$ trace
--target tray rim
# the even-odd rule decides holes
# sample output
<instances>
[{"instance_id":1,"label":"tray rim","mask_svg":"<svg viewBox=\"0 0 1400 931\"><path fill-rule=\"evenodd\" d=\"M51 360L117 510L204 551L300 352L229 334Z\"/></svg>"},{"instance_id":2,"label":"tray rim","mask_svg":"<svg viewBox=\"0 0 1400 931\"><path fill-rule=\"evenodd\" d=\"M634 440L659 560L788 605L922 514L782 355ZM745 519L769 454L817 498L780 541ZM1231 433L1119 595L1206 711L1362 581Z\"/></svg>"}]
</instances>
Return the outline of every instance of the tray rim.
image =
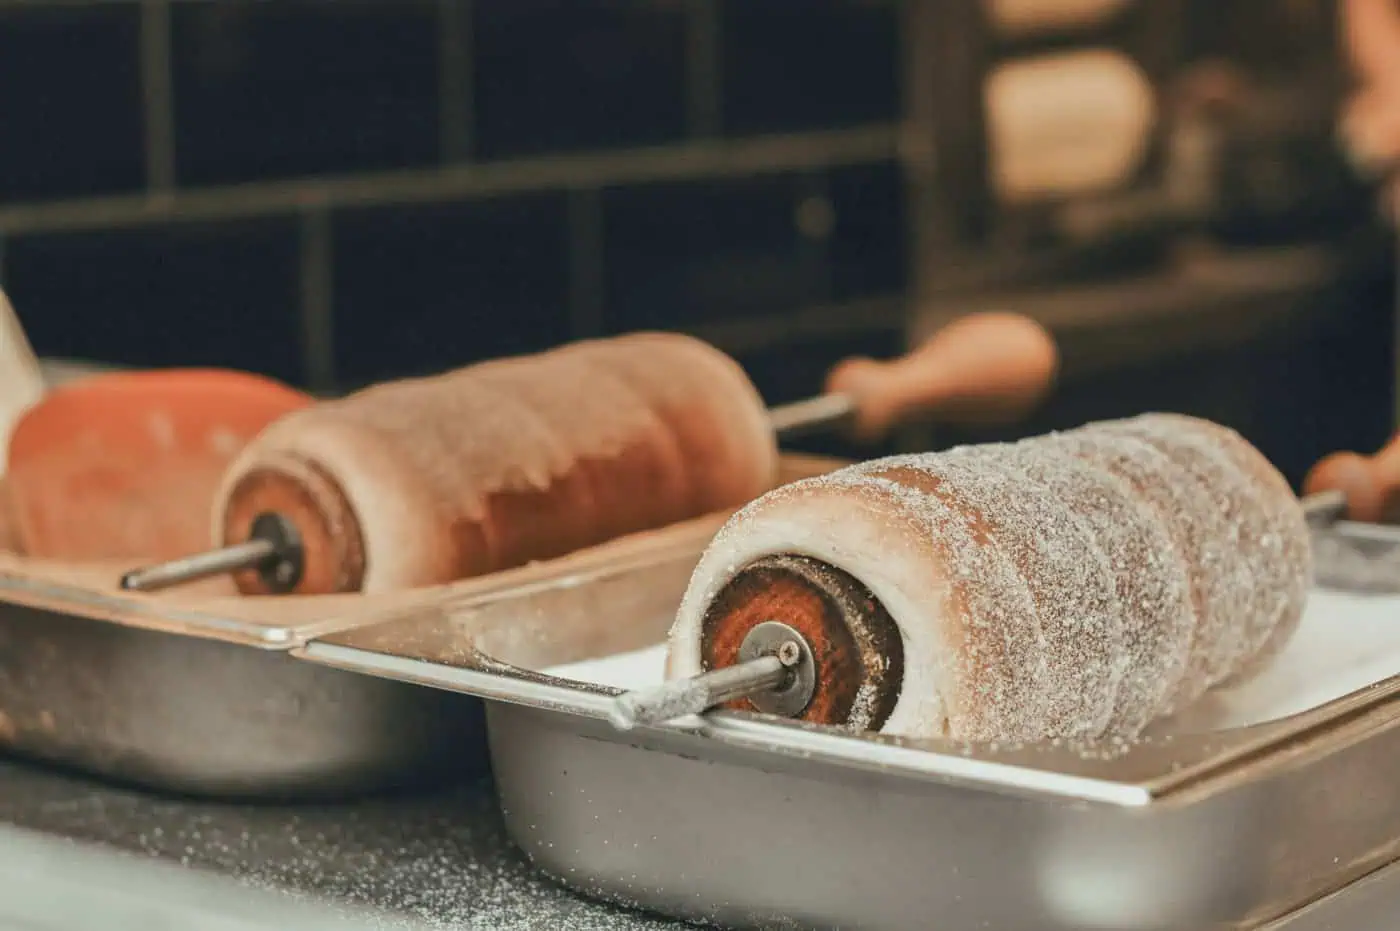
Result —
<instances>
[{"instance_id":1,"label":"tray rim","mask_svg":"<svg viewBox=\"0 0 1400 931\"><path fill-rule=\"evenodd\" d=\"M168 634L231 642L265 650L285 650L311 635L302 625L266 624L168 604L163 604L0 571L0 604L37 609L98 622Z\"/></svg>"},{"instance_id":2,"label":"tray rim","mask_svg":"<svg viewBox=\"0 0 1400 931\"><path fill-rule=\"evenodd\" d=\"M916 783L958 783L968 787L1129 808L1144 808L1197 801L1316 755L1326 755L1400 725L1400 675L1297 714L1236 731L1196 735L1166 741L1186 749L1190 763L1166 765L1155 778L1118 778L1110 770L1079 772L1063 764L1074 752L1039 754L1040 748L1030 748L1044 766L988 748L956 749L877 735L845 734L737 711L721 710L660 725L610 734L619 743L650 744L666 753L655 736L683 737L689 754L728 750L795 758L835 769L884 773ZM290 650L293 657L335 668L526 707L557 717L566 727L568 718L605 722L612 697L621 690L559 680L481 658L495 668L444 665L314 639Z\"/></svg>"}]
</instances>

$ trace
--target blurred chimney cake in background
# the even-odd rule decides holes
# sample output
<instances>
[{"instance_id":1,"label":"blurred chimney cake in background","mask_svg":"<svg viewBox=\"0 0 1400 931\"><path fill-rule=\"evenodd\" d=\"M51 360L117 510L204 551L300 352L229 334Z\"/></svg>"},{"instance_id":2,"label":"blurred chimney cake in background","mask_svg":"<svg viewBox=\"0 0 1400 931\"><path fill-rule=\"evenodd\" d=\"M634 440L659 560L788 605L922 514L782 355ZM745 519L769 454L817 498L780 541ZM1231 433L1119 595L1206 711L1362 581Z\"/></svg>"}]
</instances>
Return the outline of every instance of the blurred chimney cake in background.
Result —
<instances>
[{"instance_id":1,"label":"blurred chimney cake in background","mask_svg":"<svg viewBox=\"0 0 1400 931\"><path fill-rule=\"evenodd\" d=\"M1130 57L1116 50L1091 44L1078 50L1008 58L991 69L983 89L989 148L991 186L1004 204L1071 196L1111 189L1124 183L1143 161L1157 116L1154 93L1148 78ZM1047 35L1093 33L1120 15L1131 5L1130 0L983 0L983 14L993 35L1012 42Z\"/></svg>"},{"instance_id":2,"label":"blurred chimney cake in background","mask_svg":"<svg viewBox=\"0 0 1400 931\"><path fill-rule=\"evenodd\" d=\"M1012 60L997 67L988 78L985 90L989 130L992 186L1007 203L1103 191L1121 185L1137 170L1145 154L1156 117L1154 94L1145 74L1126 56L1103 48Z\"/></svg>"}]
</instances>

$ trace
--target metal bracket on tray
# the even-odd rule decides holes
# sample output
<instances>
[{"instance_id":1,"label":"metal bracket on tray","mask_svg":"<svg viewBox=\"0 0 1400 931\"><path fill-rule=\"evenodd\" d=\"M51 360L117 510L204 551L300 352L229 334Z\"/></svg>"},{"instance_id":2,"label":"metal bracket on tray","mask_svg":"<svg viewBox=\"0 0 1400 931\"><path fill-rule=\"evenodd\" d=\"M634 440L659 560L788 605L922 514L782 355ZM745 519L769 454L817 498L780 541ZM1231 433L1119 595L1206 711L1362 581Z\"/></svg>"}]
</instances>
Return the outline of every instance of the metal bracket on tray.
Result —
<instances>
[{"instance_id":1,"label":"metal bracket on tray","mask_svg":"<svg viewBox=\"0 0 1400 931\"><path fill-rule=\"evenodd\" d=\"M609 721L620 730L629 730L639 725L655 725L701 712L736 699L747 698L762 712L791 717L801 714L810 702L816 687L816 669L814 655L809 643L797 630L780 622L768 621L754 627L740 645L738 663L689 678L670 681L654 687L628 692L618 696L609 712Z\"/></svg>"}]
</instances>

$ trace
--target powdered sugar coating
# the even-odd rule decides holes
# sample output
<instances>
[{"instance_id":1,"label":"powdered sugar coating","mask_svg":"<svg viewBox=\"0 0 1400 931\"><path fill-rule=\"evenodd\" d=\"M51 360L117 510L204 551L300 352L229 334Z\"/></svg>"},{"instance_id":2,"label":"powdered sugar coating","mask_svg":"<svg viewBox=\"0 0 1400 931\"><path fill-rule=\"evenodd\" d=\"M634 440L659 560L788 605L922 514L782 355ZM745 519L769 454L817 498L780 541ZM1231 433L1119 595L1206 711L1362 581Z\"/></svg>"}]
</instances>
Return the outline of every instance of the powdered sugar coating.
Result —
<instances>
[{"instance_id":1,"label":"powdered sugar coating","mask_svg":"<svg viewBox=\"0 0 1400 931\"><path fill-rule=\"evenodd\" d=\"M1243 633L1247 639L1244 649L1253 659L1219 684L1233 684L1249 677L1281 651L1299 625L1303 613L1296 608L1305 599L1313 579L1312 536L1302 509L1297 506L1289 482L1241 434L1215 423L1173 415L1159 414L1140 419L1161 434L1171 434L1214 460L1224 475L1232 494L1246 496L1251 506L1241 509L1240 541L1263 552L1253 561L1261 575L1252 593L1261 603L1247 616L1261 618L1261 623Z\"/></svg>"},{"instance_id":2,"label":"powdered sugar coating","mask_svg":"<svg viewBox=\"0 0 1400 931\"><path fill-rule=\"evenodd\" d=\"M1276 630L1289 621L1295 625L1302 613L1291 609L1305 597L1309 574L1295 559L1308 537L1300 508L1241 467L1237 457L1228 454L1231 438L1222 431L1213 433L1191 418L1160 416L1134 418L1113 427L1149 441L1192 476L1201 492L1197 508L1188 516L1209 538L1201 557L1202 575L1209 592L1210 626L1217 631L1204 655L1208 687L1218 686L1240 672L1245 659L1257 656ZM1297 518L1296 533L1290 533L1285 523L1290 514Z\"/></svg>"},{"instance_id":3,"label":"powdered sugar coating","mask_svg":"<svg viewBox=\"0 0 1400 931\"><path fill-rule=\"evenodd\" d=\"M740 511L717 536L698 564L672 632L670 676L700 672L700 629L709 600L745 566L764 556L788 553L818 558L859 578L890 612L904 640L906 674L899 700L883 729L885 733L981 740L1134 737L1145 727L1241 669L1261 651L1279 625L1297 624L1307 586L1290 579L1281 554L1308 546L1305 524L1290 522L1298 502L1264 474L1235 467L1232 455L1210 452L1211 432L1190 419L1147 416L1001 445L876 460L776 490ZM1279 584L1268 596L1254 593L1260 582ZM1271 539L1275 526L1288 540Z\"/></svg>"},{"instance_id":4,"label":"powdered sugar coating","mask_svg":"<svg viewBox=\"0 0 1400 931\"><path fill-rule=\"evenodd\" d=\"M1007 654L1030 653L1017 669L1033 664L1035 689L1022 689L1017 716L1028 726L1036 719L1034 730L1069 737L1098 736L1108 726L1122 669L1119 657L1124 654L1123 635L1111 570L1094 539L1048 487L1027 477L1007 447L964 447L940 456L900 456L856 467L859 474L887 476L909 488L939 495L972 520L988 543L1008 558L1019 584L1011 588L975 585L982 617L997 617ZM953 548L947 556L957 575L966 574L966 552Z\"/></svg>"},{"instance_id":5,"label":"powdered sugar coating","mask_svg":"<svg viewBox=\"0 0 1400 931\"><path fill-rule=\"evenodd\" d=\"M1136 733L1149 723L1154 709L1163 708L1185 672L1190 647L1192 617L1186 572L1174 550L1172 538L1154 509L1121 478L1092 462L1072 454L1062 443L1023 441L1009 447L1006 451L1028 480L1044 486L1077 523L1111 579L1122 640L1113 665L1119 677L1107 733Z\"/></svg>"},{"instance_id":6,"label":"powdered sugar coating","mask_svg":"<svg viewBox=\"0 0 1400 931\"><path fill-rule=\"evenodd\" d=\"M951 733L1015 733L1049 727L1055 714L1051 704L1020 671L1045 665L1043 650L1045 639L1039 627L1033 595L1010 554L997 547L985 545L989 531L975 505L955 493L964 470L947 461L946 476L930 473L931 485L923 485L908 464L886 459L887 468L862 473L857 469L832 484L847 482L858 494L861 487L876 487L904 513L904 526L915 528L916 538L940 540L940 568L950 589L942 614L954 625L946 637L962 647L956 652L942 657L934 681L943 685L940 701L948 722L942 727ZM883 582L870 588L883 602L893 585ZM916 542L904 556L918 559L920 553ZM871 549L871 556L889 555L887 550Z\"/></svg>"},{"instance_id":7,"label":"powdered sugar coating","mask_svg":"<svg viewBox=\"0 0 1400 931\"><path fill-rule=\"evenodd\" d=\"M1205 661L1205 648L1214 628L1210 619L1210 590L1203 577L1198 554L1209 546L1203 523L1182 517L1191 514L1199 507L1200 491L1169 457L1144 440L1113 428L1122 422L1114 421L1053 435L1046 439L1125 482L1150 511L1170 541L1163 569L1180 579L1187 595L1184 607L1189 613L1189 619L1176 625L1184 641L1185 663L1166 701L1166 708L1173 711L1197 699L1209 686L1209 676Z\"/></svg>"}]
</instances>

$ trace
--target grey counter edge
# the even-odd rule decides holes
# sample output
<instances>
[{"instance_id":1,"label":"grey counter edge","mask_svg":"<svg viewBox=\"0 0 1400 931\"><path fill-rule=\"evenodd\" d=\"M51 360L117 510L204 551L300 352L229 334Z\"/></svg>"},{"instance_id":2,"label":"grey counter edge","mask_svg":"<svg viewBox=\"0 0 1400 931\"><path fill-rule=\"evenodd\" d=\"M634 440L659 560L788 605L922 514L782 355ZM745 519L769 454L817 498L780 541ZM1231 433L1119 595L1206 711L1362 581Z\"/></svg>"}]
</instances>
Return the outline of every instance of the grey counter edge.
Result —
<instances>
[{"instance_id":1,"label":"grey counter edge","mask_svg":"<svg viewBox=\"0 0 1400 931\"><path fill-rule=\"evenodd\" d=\"M250 888L233 879L92 844L76 842L18 828L0 827L0 931L97 931L178 927L192 931L261 931L293 927L304 931L367 931L383 925L361 912L357 918L283 894Z\"/></svg>"}]
</instances>

